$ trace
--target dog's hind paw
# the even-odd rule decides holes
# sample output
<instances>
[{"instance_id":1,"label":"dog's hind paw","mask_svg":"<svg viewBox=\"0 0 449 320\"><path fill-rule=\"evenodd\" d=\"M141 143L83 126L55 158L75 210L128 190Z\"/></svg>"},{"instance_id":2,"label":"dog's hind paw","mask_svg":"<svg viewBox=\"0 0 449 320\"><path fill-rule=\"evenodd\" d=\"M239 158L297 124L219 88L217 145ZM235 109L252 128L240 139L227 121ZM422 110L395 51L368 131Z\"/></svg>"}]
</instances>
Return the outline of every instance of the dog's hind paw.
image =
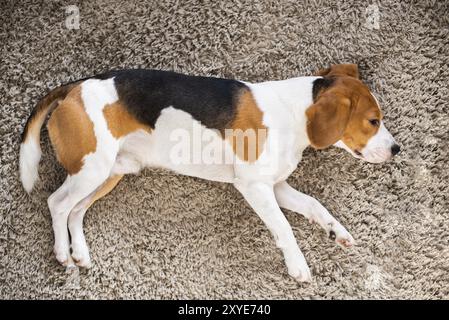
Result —
<instances>
[{"instance_id":1,"label":"dog's hind paw","mask_svg":"<svg viewBox=\"0 0 449 320\"><path fill-rule=\"evenodd\" d=\"M76 265L83 268L90 268L91 266L91 262L89 252L87 247L85 246L72 244L72 252L71 256L73 259Z\"/></svg>"}]
</instances>

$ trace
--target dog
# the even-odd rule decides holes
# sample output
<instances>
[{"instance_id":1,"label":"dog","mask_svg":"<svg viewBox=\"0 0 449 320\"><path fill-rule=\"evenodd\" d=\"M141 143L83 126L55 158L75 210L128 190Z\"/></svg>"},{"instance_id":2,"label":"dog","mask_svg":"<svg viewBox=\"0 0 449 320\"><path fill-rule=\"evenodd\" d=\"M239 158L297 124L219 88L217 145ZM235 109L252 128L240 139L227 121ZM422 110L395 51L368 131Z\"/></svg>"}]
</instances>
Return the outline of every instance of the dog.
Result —
<instances>
[{"instance_id":1,"label":"dog","mask_svg":"<svg viewBox=\"0 0 449 320\"><path fill-rule=\"evenodd\" d=\"M287 80L253 83L221 78L192 76L166 71L139 69L112 71L63 85L48 93L33 110L25 126L20 147L20 177L25 190L30 193L38 177L38 166L41 154L40 143L40 130L48 115L52 111L47 125L49 136L59 162L69 172L66 180L48 199L54 233L54 252L59 263L67 267L90 267L91 261L83 230L83 216L93 203L110 192L125 174L137 173L145 167L160 167L182 174L220 182L232 183L269 229L284 256L289 275L301 282L311 281L311 273L281 207L301 214L322 227L330 238L343 248L355 245L353 237L317 200L292 188L285 180L297 167L305 148L323 149L333 145L344 149L356 158L373 163L386 162L399 152L400 148L384 125L379 103L369 89L360 79L357 64L338 64L319 71L313 76L292 78Z\"/></svg>"}]
</instances>

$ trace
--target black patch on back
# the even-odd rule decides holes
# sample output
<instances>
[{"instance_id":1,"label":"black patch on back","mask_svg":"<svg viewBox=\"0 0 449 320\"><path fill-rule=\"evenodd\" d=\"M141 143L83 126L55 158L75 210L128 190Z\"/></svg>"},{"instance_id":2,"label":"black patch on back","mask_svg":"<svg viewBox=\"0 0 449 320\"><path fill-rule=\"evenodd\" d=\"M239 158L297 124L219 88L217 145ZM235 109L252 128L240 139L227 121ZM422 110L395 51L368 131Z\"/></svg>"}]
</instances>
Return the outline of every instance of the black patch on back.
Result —
<instances>
[{"instance_id":1,"label":"black patch on back","mask_svg":"<svg viewBox=\"0 0 449 320\"><path fill-rule=\"evenodd\" d=\"M313 91L312 89L313 97L313 101L316 102L316 99L321 91L326 89L332 85L334 81L334 78L330 77L322 77L324 78L319 78L314 81L313 84Z\"/></svg>"},{"instance_id":2,"label":"black patch on back","mask_svg":"<svg viewBox=\"0 0 449 320\"><path fill-rule=\"evenodd\" d=\"M120 99L125 105L130 113L134 115L137 120L154 128L155 124L163 109L171 106L189 113L195 119L207 127L215 129L222 130L234 119L236 113L237 101L241 93L245 90L250 90L247 86L239 81L219 78L194 76L190 76L167 71L139 69L113 71L93 77L97 79L106 79L114 77L114 82Z\"/></svg>"}]
</instances>

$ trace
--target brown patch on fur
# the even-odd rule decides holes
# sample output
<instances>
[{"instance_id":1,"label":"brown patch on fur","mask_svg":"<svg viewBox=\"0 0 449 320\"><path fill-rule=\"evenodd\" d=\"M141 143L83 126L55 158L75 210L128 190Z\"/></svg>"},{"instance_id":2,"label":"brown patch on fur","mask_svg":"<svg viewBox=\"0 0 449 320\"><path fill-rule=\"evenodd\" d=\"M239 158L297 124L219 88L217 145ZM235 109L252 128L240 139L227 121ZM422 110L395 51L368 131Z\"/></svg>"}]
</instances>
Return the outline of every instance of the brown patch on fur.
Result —
<instances>
[{"instance_id":1,"label":"brown patch on fur","mask_svg":"<svg viewBox=\"0 0 449 320\"><path fill-rule=\"evenodd\" d=\"M263 150L263 146L267 136L267 129L265 125L263 125L263 113L259 108L252 94L248 89L240 95L237 105L237 112L235 117L230 126L231 131L226 130L225 135L232 145L234 152L240 159L251 163L257 160Z\"/></svg>"},{"instance_id":2,"label":"brown patch on fur","mask_svg":"<svg viewBox=\"0 0 449 320\"><path fill-rule=\"evenodd\" d=\"M81 96L81 86L77 86L69 93L52 114L48 123L48 132L58 160L68 172L71 175L75 174L81 170L83 163L83 157L90 153L95 152L97 143L94 131L94 127L93 123L87 114Z\"/></svg>"},{"instance_id":3,"label":"brown patch on fur","mask_svg":"<svg viewBox=\"0 0 449 320\"><path fill-rule=\"evenodd\" d=\"M115 175L108 178L95 192L95 193L90 200L90 201L86 206L85 210L86 210L91 206L92 206L94 202L105 196L115 188L115 187L123 177L125 175Z\"/></svg>"},{"instance_id":4,"label":"brown patch on fur","mask_svg":"<svg viewBox=\"0 0 449 320\"><path fill-rule=\"evenodd\" d=\"M320 76L346 76L353 77L359 79L359 75L358 66L355 64L336 64L338 65L333 65L329 68L321 69L315 73L315 75Z\"/></svg>"},{"instance_id":5,"label":"brown patch on fur","mask_svg":"<svg viewBox=\"0 0 449 320\"><path fill-rule=\"evenodd\" d=\"M356 106L352 112L351 117L348 123L341 139L348 147L354 151L360 151L365 147L369 139L377 133L379 128L370 124L369 120L372 119L382 120L383 116L374 99L371 95L360 95L356 104Z\"/></svg>"},{"instance_id":6,"label":"brown patch on fur","mask_svg":"<svg viewBox=\"0 0 449 320\"><path fill-rule=\"evenodd\" d=\"M49 112L55 108L58 104L60 100L64 99L67 94L80 82L76 82L61 86L54 89L41 99L33 110L27 121L27 123L22 134L22 143L26 141L30 137L34 139L39 146L40 140L40 130Z\"/></svg>"},{"instance_id":7,"label":"brown patch on fur","mask_svg":"<svg viewBox=\"0 0 449 320\"><path fill-rule=\"evenodd\" d=\"M326 148L341 139L346 145L354 151L359 151L366 145L369 139L377 133L378 127L373 126L369 120L374 119L381 120L382 116L381 112L375 100L371 94L367 86L354 77L342 75L343 76L334 76L334 83L328 88L319 93L315 103L308 108L306 112L307 118L307 133L312 146L318 149Z\"/></svg>"},{"instance_id":8,"label":"brown patch on fur","mask_svg":"<svg viewBox=\"0 0 449 320\"><path fill-rule=\"evenodd\" d=\"M123 105L123 104L119 102L115 102L115 103L108 105L103 109L103 113L109 128L113 136L117 139L128 134L137 130L142 129L148 132L151 132L151 128L148 126L141 123L132 116Z\"/></svg>"},{"instance_id":9,"label":"brown patch on fur","mask_svg":"<svg viewBox=\"0 0 449 320\"><path fill-rule=\"evenodd\" d=\"M36 112L33 116L28 122L24 132L24 137L23 142L30 138L34 139L37 145L38 144L39 146L40 140L40 130L45 121L47 114L47 110L41 109L40 110L36 110ZM47 106L50 110L56 107L59 102L58 100L54 100Z\"/></svg>"},{"instance_id":10,"label":"brown patch on fur","mask_svg":"<svg viewBox=\"0 0 449 320\"><path fill-rule=\"evenodd\" d=\"M317 102L306 110L306 115L308 119L307 126L307 133L312 146L317 149L322 149L327 147L338 141L343 134L350 117L351 100L343 96L333 95L317 98Z\"/></svg>"}]
</instances>

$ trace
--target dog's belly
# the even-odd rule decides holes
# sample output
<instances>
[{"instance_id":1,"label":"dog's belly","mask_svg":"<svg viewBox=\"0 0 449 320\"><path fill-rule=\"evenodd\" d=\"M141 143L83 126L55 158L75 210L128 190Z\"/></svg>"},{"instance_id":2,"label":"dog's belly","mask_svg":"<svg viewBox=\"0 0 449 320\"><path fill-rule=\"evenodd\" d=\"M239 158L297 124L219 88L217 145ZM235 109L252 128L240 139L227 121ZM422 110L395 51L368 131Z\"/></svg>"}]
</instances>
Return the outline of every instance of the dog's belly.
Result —
<instances>
[{"instance_id":1,"label":"dog's belly","mask_svg":"<svg viewBox=\"0 0 449 320\"><path fill-rule=\"evenodd\" d=\"M216 181L230 183L234 181L234 169L233 162L234 154L231 146L222 139L218 131L209 129L203 126L186 112L172 108L166 108L161 114L153 129L150 133L140 130L130 134L120 140L121 147L113 170L115 174L136 173L145 167L158 167L168 169L180 174Z\"/></svg>"}]
</instances>

